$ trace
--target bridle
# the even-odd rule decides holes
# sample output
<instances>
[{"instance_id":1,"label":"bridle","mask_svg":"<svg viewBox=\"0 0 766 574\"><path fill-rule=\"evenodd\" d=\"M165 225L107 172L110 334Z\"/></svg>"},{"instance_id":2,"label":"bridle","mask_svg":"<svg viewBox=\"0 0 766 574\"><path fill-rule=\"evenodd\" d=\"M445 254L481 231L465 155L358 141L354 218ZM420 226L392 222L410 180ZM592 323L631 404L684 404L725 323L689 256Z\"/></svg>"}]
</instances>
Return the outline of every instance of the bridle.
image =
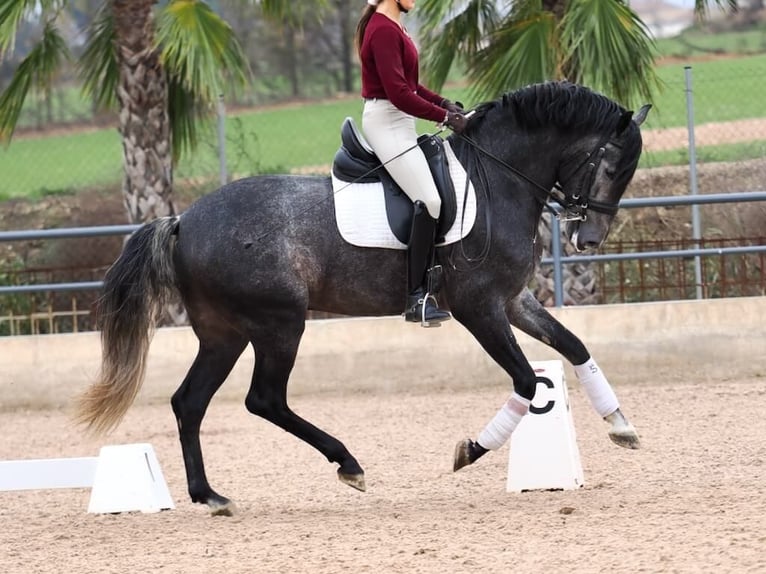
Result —
<instances>
[{"instance_id":1,"label":"bridle","mask_svg":"<svg viewBox=\"0 0 766 574\"><path fill-rule=\"evenodd\" d=\"M587 209L612 216L617 213L619 207L618 203L605 202L589 198L594 185L596 173L605 154L607 144L619 148L623 147L610 139L598 144L594 150L586 153L585 157L572 173L573 176L582 169L586 170L585 175L579 179L577 189L567 194L559 183L554 184L554 189L562 196L554 199L564 208L564 212L559 218L563 221L585 221L587 217Z\"/></svg>"},{"instance_id":2,"label":"bridle","mask_svg":"<svg viewBox=\"0 0 766 574\"><path fill-rule=\"evenodd\" d=\"M622 146L610 139L600 142L593 150L586 153L582 161L570 174L570 179L583 169L587 172L578 182L577 189L570 192L557 182L553 190L547 189L516 168L482 147L473 139L463 134L455 134L479 152L480 152L530 184L535 188L536 198L557 217L563 221L586 221L588 210L615 216L618 210L618 204L591 199L590 195L598 169L606 151L606 146L610 144L618 148ZM562 206L563 212L559 213L556 209L550 206L549 199Z\"/></svg>"}]
</instances>

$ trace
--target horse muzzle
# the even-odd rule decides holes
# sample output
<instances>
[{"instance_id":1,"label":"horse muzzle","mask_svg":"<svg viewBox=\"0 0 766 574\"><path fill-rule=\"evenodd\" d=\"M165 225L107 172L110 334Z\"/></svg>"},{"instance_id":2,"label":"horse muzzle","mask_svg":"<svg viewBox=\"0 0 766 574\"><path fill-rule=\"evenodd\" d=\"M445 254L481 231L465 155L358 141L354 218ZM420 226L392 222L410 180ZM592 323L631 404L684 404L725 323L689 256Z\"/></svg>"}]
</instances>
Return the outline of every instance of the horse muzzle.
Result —
<instances>
[{"instance_id":1,"label":"horse muzzle","mask_svg":"<svg viewBox=\"0 0 766 574\"><path fill-rule=\"evenodd\" d=\"M589 251L594 251L601 247L606 237L590 226L583 226L581 222L577 222L570 236L570 242L578 253Z\"/></svg>"}]
</instances>

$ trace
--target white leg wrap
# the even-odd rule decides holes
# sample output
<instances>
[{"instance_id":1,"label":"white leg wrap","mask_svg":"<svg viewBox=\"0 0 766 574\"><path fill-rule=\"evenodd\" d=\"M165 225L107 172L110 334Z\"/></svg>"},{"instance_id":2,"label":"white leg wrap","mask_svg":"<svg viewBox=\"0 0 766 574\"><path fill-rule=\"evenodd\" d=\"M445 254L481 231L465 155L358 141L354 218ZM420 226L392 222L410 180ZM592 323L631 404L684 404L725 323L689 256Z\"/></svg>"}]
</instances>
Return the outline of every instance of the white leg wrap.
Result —
<instances>
[{"instance_id":1,"label":"white leg wrap","mask_svg":"<svg viewBox=\"0 0 766 574\"><path fill-rule=\"evenodd\" d=\"M578 379L583 386L586 393L594 409L602 418L612 413L619 408L619 403L613 390L603 373L595 361L591 357L586 363L574 366L574 370Z\"/></svg>"},{"instance_id":2,"label":"white leg wrap","mask_svg":"<svg viewBox=\"0 0 766 574\"><path fill-rule=\"evenodd\" d=\"M478 436L477 441L482 447L491 450L499 449L510 437L512 433L516 428L523 417L529 411L530 401L515 393L513 393L506 403L501 407L494 417L486 426Z\"/></svg>"}]
</instances>

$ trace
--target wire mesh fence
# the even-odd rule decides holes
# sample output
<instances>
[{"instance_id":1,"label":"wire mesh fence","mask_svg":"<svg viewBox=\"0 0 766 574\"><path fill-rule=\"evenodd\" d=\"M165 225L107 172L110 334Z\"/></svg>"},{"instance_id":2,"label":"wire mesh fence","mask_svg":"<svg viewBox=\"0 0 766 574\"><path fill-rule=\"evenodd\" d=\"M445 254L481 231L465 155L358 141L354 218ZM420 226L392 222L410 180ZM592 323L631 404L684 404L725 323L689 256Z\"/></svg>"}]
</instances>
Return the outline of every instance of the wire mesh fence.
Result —
<instances>
[{"instance_id":1,"label":"wire mesh fence","mask_svg":"<svg viewBox=\"0 0 766 574\"><path fill-rule=\"evenodd\" d=\"M693 120L697 159L700 163L743 162L766 159L766 111L762 96L766 88L766 59L765 55L710 61L691 66L692 81L691 90L687 87L685 65L662 66L660 74L664 87L657 96L644 131L645 147L641 167L689 165L688 121ZM214 120L203 132L203 138L196 152L182 160L175 170L176 188L197 187L202 194L219 184L221 165L225 166L225 178L230 179L258 173L326 173L339 142L339 127L345 116L360 117L362 104L356 95L341 94L334 97L312 102L286 102L258 108L238 108L230 103L225 112L225 139L220 142ZM94 115L88 103L79 101L80 109L56 115L78 120L74 123L38 131L30 128L19 133L8 147L0 152L0 198L40 196L56 192L90 189L119 190L122 174L122 145L112 116L107 126L104 116ZM76 99L60 96L61 106L75 106ZM77 94L77 87L71 85L60 89ZM433 127L423 123L424 131Z\"/></svg>"},{"instance_id":2,"label":"wire mesh fence","mask_svg":"<svg viewBox=\"0 0 766 574\"><path fill-rule=\"evenodd\" d=\"M766 295L766 252L675 258L663 258L605 262L598 265L598 279L599 303L623 303L693 299L697 297L697 289L701 287L701 298L756 296ZM766 237L736 237L695 240L690 239L663 241L650 240L613 242L605 247L604 253L634 253L762 245L766 245ZM695 259L699 260L701 271L701 282L695 277Z\"/></svg>"}]
</instances>

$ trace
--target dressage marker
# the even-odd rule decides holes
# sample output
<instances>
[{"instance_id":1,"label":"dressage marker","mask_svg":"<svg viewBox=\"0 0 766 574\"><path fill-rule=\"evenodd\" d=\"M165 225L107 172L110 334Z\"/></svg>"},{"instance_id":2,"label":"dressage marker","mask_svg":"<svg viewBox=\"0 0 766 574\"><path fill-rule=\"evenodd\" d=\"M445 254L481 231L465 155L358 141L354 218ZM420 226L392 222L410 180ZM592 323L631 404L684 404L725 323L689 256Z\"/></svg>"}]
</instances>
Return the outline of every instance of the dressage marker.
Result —
<instances>
[{"instance_id":1,"label":"dressage marker","mask_svg":"<svg viewBox=\"0 0 766 574\"><path fill-rule=\"evenodd\" d=\"M528 416L524 417L511 437L507 485L507 492L520 492L530 490L576 489L583 486L584 478L568 396L562 361L556 360L548 361L530 362L537 376L537 388Z\"/></svg>"},{"instance_id":2,"label":"dressage marker","mask_svg":"<svg viewBox=\"0 0 766 574\"><path fill-rule=\"evenodd\" d=\"M0 491L38 490L70 488L92 488L88 509L89 513L114 513L134 511L149 513L175 508L153 447L149 443L103 446L98 457L0 461Z\"/></svg>"}]
</instances>

